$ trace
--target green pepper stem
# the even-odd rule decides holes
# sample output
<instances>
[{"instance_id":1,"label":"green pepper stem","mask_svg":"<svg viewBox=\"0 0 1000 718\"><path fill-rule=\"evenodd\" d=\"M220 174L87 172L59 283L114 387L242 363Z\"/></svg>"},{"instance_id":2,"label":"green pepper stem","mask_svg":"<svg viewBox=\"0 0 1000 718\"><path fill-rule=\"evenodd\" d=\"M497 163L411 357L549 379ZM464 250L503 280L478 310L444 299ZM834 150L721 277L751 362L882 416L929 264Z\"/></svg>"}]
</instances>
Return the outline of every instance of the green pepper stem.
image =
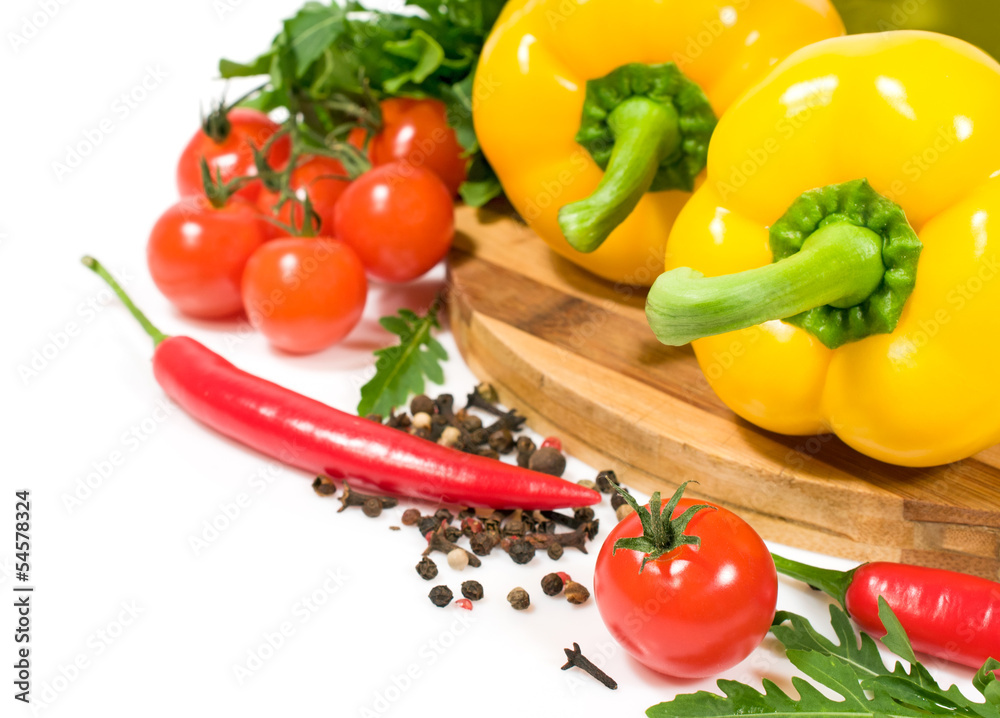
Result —
<instances>
[{"instance_id":1,"label":"green pepper stem","mask_svg":"<svg viewBox=\"0 0 1000 718\"><path fill-rule=\"evenodd\" d=\"M154 348L169 337L152 324L142 311L138 308L120 285L99 261L89 255L81 258L81 262L104 280L110 287L140 324L146 332L154 341Z\"/></svg>"},{"instance_id":2,"label":"green pepper stem","mask_svg":"<svg viewBox=\"0 0 1000 718\"><path fill-rule=\"evenodd\" d=\"M591 252L597 249L617 226L630 214L651 185L663 160L678 149L681 141L678 114L671 104L658 102L636 95L619 104L610 114L608 123L615 137L615 144L605 173L597 188L589 197L562 207L558 214L560 226L568 243L580 252Z\"/></svg>"},{"instance_id":3,"label":"green pepper stem","mask_svg":"<svg viewBox=\"0 0 1000 718\"><path fill-rule=\"evenodd\" d=\"M689 268L683 267L666 272L657 279L648 295L646 309L647 318L658 339L664 344L678 346L700 338L751 327L775 319L783 319L823 305L847 308L861 303L879 287L885 274L882 258L882 238L871 230L846 222L837 222L820 228L807 238L799 252L766 266L730 275L708 278Z\"/></svg>"},{"instance_id":4,"label":"green pepper stem","mask_svg":"<svg viewBox=\"0 0 1000 718\"><path fill-rule=\"evenodd\" d=\"M846 611L846 593L853 579L855 569L845 572L819 568L791 560L772 553L772 557L778 572L795 579L802 581L834 598Z\"/></svg>"}]
</instances>

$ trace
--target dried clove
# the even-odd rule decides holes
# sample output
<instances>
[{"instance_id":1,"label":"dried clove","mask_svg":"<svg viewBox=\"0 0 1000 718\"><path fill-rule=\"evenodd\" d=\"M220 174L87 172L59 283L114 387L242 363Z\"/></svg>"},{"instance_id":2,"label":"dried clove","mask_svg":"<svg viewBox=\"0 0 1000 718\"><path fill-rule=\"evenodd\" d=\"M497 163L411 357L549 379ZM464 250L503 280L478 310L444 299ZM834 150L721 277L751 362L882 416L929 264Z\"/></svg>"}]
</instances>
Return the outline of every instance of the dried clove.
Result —
<instances>
[{"instance_id":1,"label":"dried clove","mask_svg":"<svg viewBox=\"0 0 1000 718\"><path fill-rule=\"evenodd\" d=\"M432 603L439 607L443 607L449 604L453 597L452 591L446 585L440 585L431 589L430 593L428 595Z\"/></svg>"},{"instance_id":2,"label":"dried clove","mask_svg":"<svg viewBox=\"0 0 1000 718\"><path fill-rule=\"evenodd\" d=\"M553 510L546 510L541 512L544 517L553 522L567 528L574 529L578 528L582 522L575 516L569 516Z\"/></svg>"},{"instance_id":3,"label":"dried clove","mask_svg":"<svg viewBox=\"0 0 1000 718\"><path fill-rule=\"evenodd\" d=\"M482 585L478 581L470 580L462 583L461 587L462 595L469 600L476 601L482 599L484 594Z\"/></svg>"},{"instance_id":4,"label":"dried clove","mask_svg":"<svg viewBox=\"0 0 1000 718\"><path fill-rule=\"evenodd\" d=\"M434 561L425 555L415 567L418 574L422 578L426 580L431 580L436 577L438 573L438 569Z\"/></svg>"},{"instance_id":5,"label":"dried clove","mask_svg":"<svg viewBox=\"0 0 1000 718\"><path fill-rule=\"evenodd\" d=\"M499 430L505 428L513 432L521 430L526 422L526 417L519 415L516 409L509 410L511 411L501 413L496 421L485 428L488 436Z\"/></svg>"},{"instance_id":6,"label":"dried clove","mask_svg":"<svg viewBox=\"0 0 1000 718\"><path fill-rule=\"evenodd\" d=\"M467 395L467 400L466 409L473 408L477 408L496 416L501 416L504 412L495 405L498 399L495 389L490 384L480 384L475 388L473 392Z\"/></svg>"},{"instance_id":7,"label":"dried clove","mask_svg":"<svg viewBox=\"0 0 1000 718\"><path fill-rule=\"evenodd\" d=\"M380 424L384 423L384 418L381 414L372 413L365 416L365 419Z\"/></svg>"},{"instance_id":8,"label":"dried clove","mask_svg":"<svg viewBox=\"0 0 1000 718\"><path fill-rule=\"evenodd\" d=\"M463 536L461 529L457 527L451 526L446 526L444 530L444 535L447 540L452 542L456 542Z\"/></svg>"},{"instance_id":9,"label":"dried clove","mask_svg":"<svg viewBox=\"0 0 1000 718\"><path fill-rule=\"evenodd\" d=\"M509 592L507 598L508 601L515 610L524 610L528 608L530 604L530 598L528 593L521 587L516 587Z\"/></svg>"},{"instance_id":10,"label":"dried clove","mask_svg":"<svg viewBox=\"0 0 1000 718\"><path fill-rule=\"evenodd\" d=\"M403 430L408 430L412 424L410 417L406 413L398 414L398 415L391 411L387 424L388 427Z\"/></svg>"},{"instance_id":11,"label":"dried clove","mask_svg":"<svg viewBox=\"0 0 1000 718\"><path fill-rule=\"evenodd\" d=\"M329 477L323 476L317 476L312 484L312 487L317 494L321 496L330 496L336 493L336 489L335 485Z\"/></svg>"},{"instance_id":12,"label":"dried clove","mask_svg":"<svg viewBox=\"0 0 1000 718\"><path fill-rule=\"evenodd\" d=\"M462 549L447 539L444 533L445 527L441 526L428 534L428 545L423 554L425 556L434 551L438 551L447 554L456 549L463 550L468 556L470 566L477 567L481 566L481 562L478 557Z\"/></svg>"},{"instance_id":13,"label":"dried clove","mask_svg":"<svg viewBox=\"0 0 1000 718\"><path fill-rule=\"evenodd\" d=\"M617 682L600 669L584 656L578 644L574 641L572 650L568 648L564 649L567 659L567 663L561 667L563 671L573 667L579 668L583 670L588 674L610 689L615 690L618 686Z\"/></svg>"},{"instance_id":14,"label":"dried clove","mask_svg":"<svg viewBox=\"0 0 1000 718\"><path fill-rule=\"evenodd\" d=\"M450 394L441 394L433 402L437 414L444 418L449 425L455 425L454 404L454 397Z\"/></svg>"},{"instance_id":15,"label":"dried clove","mask_svg":"<svg viewBox=\"0 0 1000 718\"><path fill-rule=\"evenodd\" d=\"M392 508L398 505L398 500L393 497L380 497L368 495L352 490L346 480L343 484L343 492L340 496L341 507L337 512L342 512L347 508L353 506L364 506L369 499L373 499L378 502L381 509Z\"/></svg>"}]
</instances>

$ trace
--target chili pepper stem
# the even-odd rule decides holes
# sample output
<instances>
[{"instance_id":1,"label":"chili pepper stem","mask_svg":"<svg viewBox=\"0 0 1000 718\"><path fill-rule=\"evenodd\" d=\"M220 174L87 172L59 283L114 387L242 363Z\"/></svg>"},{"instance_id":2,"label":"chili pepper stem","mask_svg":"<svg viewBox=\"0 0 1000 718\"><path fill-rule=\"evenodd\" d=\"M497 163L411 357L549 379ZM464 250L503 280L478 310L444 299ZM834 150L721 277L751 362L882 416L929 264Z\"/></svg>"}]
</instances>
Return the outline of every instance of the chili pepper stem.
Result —
<instances>
[{"instance_id":1,"label":"chili pepper stem","mask_svg":"<svg viewBox=\"0 0 1000 718\"><path fill-rule=\"evenodd\" d=\"M672 105L637 96L621 102L610 114L608 123L614 133L615 145L604 176L596 189L589 197L562 207L558 214L560 226L568 243L580 252L591 252L600 247L610 234L633 210L650 187L662 161L679 149L681 141L678 115Z\"/></svg>"},{"instance_id":2,"label":"chili pepper stem","mask_svg":"<svg viewBox=\"0 0 1000 718\"><path fill-rule=\"evenodd\" d=\"M780 573L795 579L802 581L834 598L846 610L846 593L853 579L855 569L846 572L819 568L810 565L797 562L772 553L776 569Z\"/></svg>"},{"instance_id":3,"label":"chili pepper stem","mask_svg":"<svg viewBox=\"0 0 1000 718\"><path fill-rule=\"evenodd\" d=\"M656 280L647 298L646 313L648 322L659 340L664 344L678 346L700 338L746 328L771 320L786 318L825 304L846 309L861 303L880 286L885 273L882 257L882 238L872 230L846 222L836 222L820 228L807 238L799 252L772 264L730 275L707 278L692 269L684 267L665 272Z\"/></svg>"},{"instance_id":4,"label":"chili pepper stem","mask_svg":"<svg viewBox=\"0 0 1000 718\"><path fill-rule=\"evenodd\" d=\"M144 314L133 302L121 286L100 262L88 255L81 258L81 262L104 280L110 287L155 343L153 347L157 346L169 337L152 324Z\"/></svg>"}]
</instances>

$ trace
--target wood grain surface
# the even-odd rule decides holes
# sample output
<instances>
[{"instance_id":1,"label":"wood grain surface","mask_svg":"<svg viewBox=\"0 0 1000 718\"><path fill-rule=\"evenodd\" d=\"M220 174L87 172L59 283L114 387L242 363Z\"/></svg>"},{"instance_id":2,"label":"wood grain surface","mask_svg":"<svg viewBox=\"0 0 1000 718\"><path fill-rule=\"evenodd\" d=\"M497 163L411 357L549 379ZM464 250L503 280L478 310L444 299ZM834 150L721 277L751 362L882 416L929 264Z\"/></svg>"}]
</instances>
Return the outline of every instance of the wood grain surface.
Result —
<instances>
[{"instance_id":1,"label":"wood grain surface","mask_svg":"<svg viewBox=\"0 0 1000 718\"><path fill-rule=\"evenodd\" d=\"M962 462L928 469L910 469L881 463L855 452L833 436L789 437L767 432L737 417L718 400L706 381L689 347L664 347L654 338L644 319L645 290L604 282L557 256L523 224L498 212L458 208L456 245L449 259L450 324L465 360L480 378L494 383L504 404L520 408L536 431L560 436L567 451L601 469L614 469L623 483L647 491L669 492L685 479L700 482L689 493L724 504L744 517L768 540L862 561L892 560L965 571L997 580L1000 576L1000 448L996 447Z\"/></svg>"}]
</instances>

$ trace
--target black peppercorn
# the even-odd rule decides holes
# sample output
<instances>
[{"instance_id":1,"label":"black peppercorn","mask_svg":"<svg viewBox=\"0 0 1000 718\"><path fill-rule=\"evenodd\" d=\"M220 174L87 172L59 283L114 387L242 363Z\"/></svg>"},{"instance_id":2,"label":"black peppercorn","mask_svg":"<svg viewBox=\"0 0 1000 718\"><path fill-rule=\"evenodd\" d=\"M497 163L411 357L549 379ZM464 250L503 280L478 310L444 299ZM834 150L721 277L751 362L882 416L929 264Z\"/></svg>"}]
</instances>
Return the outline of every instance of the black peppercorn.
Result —
<instances>
[{"instance_id":1,"label":"black peppercorn","mask_svg":"<svg viewBox=\"0 0 1000 718\"><path fill-rule=\"evenodd\" d=\"M434 516L425 516L420 518L417 524L418 529L421 535L425 535L429 532L433 531L439 527L440 523Z\"/></svg>"},{"instance_id":2,"label":"black peppercorn","mask_svg":"<svg viewBox=\"0 0 1000 718\"><path fill-rule=\"evenodd\" d=\"M612 508L617 511L618 508L623 505L627 505L625 498L616 492L611 498L610 503Z\"/></svg>"},{"instance_id":3,"label":"black peppercorn","mask_svg":"<svg viewBox=\"0 0 1000 718\"><path fill-rule=\"evenodd\" d=\"M497 542L496 535L491 532L484 531L479 533L473 534L470 538L470 546L472 551L477 555L484 556L490 554Z\"/></svg>"},{"instance_id":4,"label":"black peppercorn","mask_svg":"<svg viewBox=\"0 0 1000 718\"><path fill-rule=\"evenodd\" d=\"M443 607L449 604L453 597L452 591L446 585L440 585L431 589L430 593L428 594L430 599L433 604L439 607Z\"/></svg>"},{"instance_id":5,"label":"black peppercorn","mask_svg":"<svg viewBox=\"0 0 1000 718\"><path fill-rule=\"evenodd\" d=\"M443 522L447 524L450 524L454 518L452 512L446 508L439 508L434 514L434 518L439 522Z\"/></svg>"},{"instance_id":6,"label":"black peppercorn","mask_svg":"<svg viewBox=\"0 0 1000 718\"><path fill-rule=\"evenodd\" d=\"M462 582L461 590L464 597L470 600L475 601L482 599L484 594L482 585L478 581L472 580Z\"/></svg>"},{"instance_id":7,"label":"black peppercorn","mask_svg":"<svg viewBox=\"0 0 1000 718\"><path fill-rule=\"evenodd\" d=\"M534 452L531 456L528 462L528 468L532 470L558 477L561 477L565 470L566 466L566 460L562 453L553 447L543 447Z\"/></svg>"},{"instance_id":8,"label":"black peppercorn","mask_svg":"<svg viewBox=\"0 0 1000 718\"><path fill-rule=\"evenodd\" d=\"M529 562L534 558L535 552L535 548L531 543L524 539L519 538L513 541L510 546L509 554L514 562L518 564L525 564Z\"/></svg>"},{"instance_id":9,"label":"black peppercorn","mask_svg":"<svg viewBox=\"0 0 1000 718\"><path fill-rule=\"evenodd\" d=\"M401 523L408 526L416 524L420 520L421 516L419 510L415 508L409 508L403 512L401 519Z\"/></svg>"},{"instance_id":10,"label":"black peppercorn","mask_svg":"<svg viewBox=\"0 0 1000 718\"><path fill-rule=\"evenodd\" d=\"M562 545L558 543L553 543L548 546L547 553L548 557L553 560L558 560L562 557L564 550Z\"/></svg>"},{"instance_id":11,"label":"black peppercorn","mask_svg":"<svg viewBox=\"0 0 1000 718\"><path fill-rule=\"evenodd\" d=\"M506 428L502 428L490 434L488 441L489 445L492 449L500 454L505 454L511 451L514 447L514 441L513 436L510 430Z\"/></svg>"},{"instance_id":12,"label":"black peppercorn","mask_svg":"<svg viewBox=\"0 0 1000 718\"><path fill-rule=\"evenodd\" d=\"M529 607L530 603L530 598L528 594L523 588L517 587L510 591L507 597L508 601L515 610L523 610Z\"/></svg>"},{"instance_id":13,"label":"black peppercorn","mask_svg":"<svg viewBox=\"0 0 1000 718\"><path fill-rule=\"evenodd\" d=\"M613 485L618 483L616 475L613 470L604 470L598 474L595 481L597 490L606 494L617 494Z\"/></svg>"},{"instance_id":14,"label":"black peppercorn","mask_svg":"<svg viewBox=\"0 0 1000 718\"><path fill-rule=\"evenodd\" d=\"M436 577L438 573L438 569L434 561L425 556L421 560L415 567L418 574L425 580L431 580Z\"/></svg>"},{"instance_id":15,"label":"black peppercorn","mask_svg":"<svg viewBox=\"0 0 1000 718\"><path fill-rule=\"evenodd\" d=\"M460 528L453 526L449 526L445 528L444 533L445 538L452 543L457 542L462 535L462 532Z\"/></svg>"},{"instance_id":16,"label":"black peppercorn","mask_svg":"<svg viewBox=\"0 0 1000 718\"><path fill-rule=\"evenodd\" d=\"M517 439L516 445L517 457L517 465L523 468L527 468L529 463L530 457L536 452L536 446L530 437L522 436Z\"/></svg>"},{"instance_id":17,"label":"black peppercorn","mask_svg":"<svg viewBox=\"0 0 1000 718\"><path fill-rule=\"evenodd\" d=\"M560 575L556 573L549 573L542 578L541 582L541 586L544 593L549 596L555 596L562 592L565 583Z\"/></svg>"}]
</instances>

